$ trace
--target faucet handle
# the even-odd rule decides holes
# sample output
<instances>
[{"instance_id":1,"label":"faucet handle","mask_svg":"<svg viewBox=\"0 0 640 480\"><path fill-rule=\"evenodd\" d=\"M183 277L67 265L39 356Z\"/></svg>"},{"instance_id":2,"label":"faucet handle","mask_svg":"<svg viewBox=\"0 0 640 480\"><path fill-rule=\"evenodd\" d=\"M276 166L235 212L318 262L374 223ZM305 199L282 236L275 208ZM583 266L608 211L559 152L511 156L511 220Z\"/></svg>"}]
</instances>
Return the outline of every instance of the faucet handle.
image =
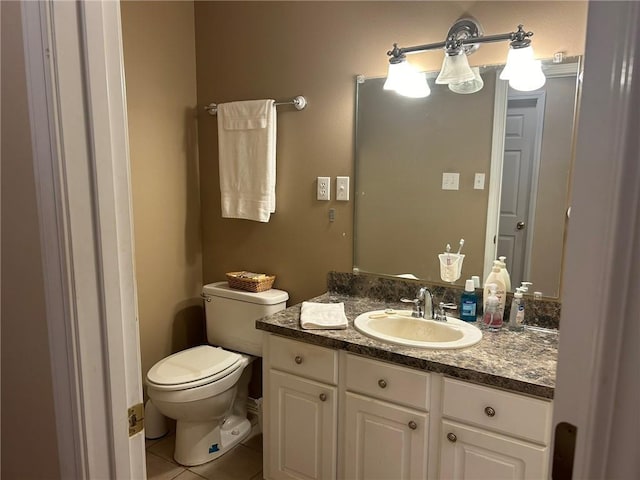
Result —
<instances>
[{"instance_id":1,"label":"faucet handle","mask_svg":"<svg viewBox=\"0 0 640 480\"><path fill-rule=\"evenodd\" d=\"M413 305L412 317L414 317L419 318L424 316L423 303L423 299L419 298L412 299L402 298L399 300L403 303L412 303Z\"/></svg>"},{"instance_id":2,"label":"faucet handle","mask_svg":"<svg viewBox=\"0 0 640 480\"><path fill-rule=\"evenodd\" d=\"M435 320L443 321L447 321L446 318L446 310L454 310L458 309L456 304L440 302L438 306L438 311Z\"/></svg>"}]
</instances>

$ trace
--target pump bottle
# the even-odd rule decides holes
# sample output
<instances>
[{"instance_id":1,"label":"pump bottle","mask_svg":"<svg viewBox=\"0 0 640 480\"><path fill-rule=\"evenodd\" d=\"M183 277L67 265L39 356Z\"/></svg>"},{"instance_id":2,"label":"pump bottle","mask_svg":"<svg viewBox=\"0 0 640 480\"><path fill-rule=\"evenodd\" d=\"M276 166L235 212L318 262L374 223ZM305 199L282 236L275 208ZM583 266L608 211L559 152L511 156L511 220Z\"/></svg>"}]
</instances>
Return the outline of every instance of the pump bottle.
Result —
<instances>
[{"instance_id":1,"label":"pump bottle","mask_svg":"<svg viewBox=\"0 0 640 480\"><path fill-rule=\"evenodd\" d=\"M499 300L496 294L496 284L489 284L489 295L486 300L484 313L483 316L483 324L491 331L498 331L502 328L503 322L503 316L499 304Z\"/></svg>"},{"instance_id":2,"label":"pump bottle","mask_svg":"<svg viewBox=\"0 0 640 480\"><path fill-rule=\"evenodd\" d=\"M486 279L483 294L483 307L486 308L486 304L490 294L490 286L492 283L495 287L495 294L499 301L499 309L501 317L504 313L506 296L506 288L500 268L498 265L494 265L491 272Z\"/></svg>"},{"instance_id":3,"label":"pump bottle","mask_svg":"<svg viewBox=\"0 0 640 480\"><path fill-rule=\"evenodd\" d=\"M511 308L509 318L509 329L515 331L521 331L525 329L523 323L525 315L525 305L521 288L517 288L515 293L511 304Z\"/></svg>"}]
</instances>

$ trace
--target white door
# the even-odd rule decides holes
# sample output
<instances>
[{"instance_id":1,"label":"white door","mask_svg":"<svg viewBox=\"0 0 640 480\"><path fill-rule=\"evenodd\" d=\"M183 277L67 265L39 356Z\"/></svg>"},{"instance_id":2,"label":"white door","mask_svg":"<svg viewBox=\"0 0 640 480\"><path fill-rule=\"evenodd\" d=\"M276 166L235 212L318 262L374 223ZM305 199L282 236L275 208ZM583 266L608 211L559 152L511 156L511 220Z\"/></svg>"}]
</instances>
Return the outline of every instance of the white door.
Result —
<instances>
[{"instance_id":1,"label":"white door","mask_svg":"<svg viewBox=\"0 0 640 480\"><path fill-rule=\"evenodd\" d=\"M269 381L270 409L268 413L270 417L269 439L270 445L270 472L264 472L267 479L336 479L337 446L337 388L271 369Z\"/></svg>"},{"instance_id":2,"label":"white door","mask_svg":"<svg viewBox=\"0 0 640 480\"><path fill-rule=\"evenodd\" d=\"M498 256L506 256L508 268L513 286L518 286L523 280L528 280L527 255L531 243L530 202L533 179L536 150L535 145L538 126L538 113L537 109L538 99L534 98L525 99L509 99L506 120L500 211L499 230L497 250Z\"/></svg>"},{"instance_id":3,"label":"white door","mask_svg":"<svg viewBox=\"0 0 640 480\"><path fill-rule=\"evenodd\" d=\"M355 394L347 392L346 400L344 460L345 464L345 478L363 480L389 480L422 479L427 477L428 414Z\"/></svg>"},{"instance_id":4,"label":"white door","mask_svg":"<svg viewBox=\"0 0 640 480\"><path fill-rule=\"evenodd\" d=\"M440 460L440 478L450 480L521 480L525 479L538 480L546 477L548 463L548 447L539 446L480 429L449 421L442 420Z\"/></svg>"}]
</instances>

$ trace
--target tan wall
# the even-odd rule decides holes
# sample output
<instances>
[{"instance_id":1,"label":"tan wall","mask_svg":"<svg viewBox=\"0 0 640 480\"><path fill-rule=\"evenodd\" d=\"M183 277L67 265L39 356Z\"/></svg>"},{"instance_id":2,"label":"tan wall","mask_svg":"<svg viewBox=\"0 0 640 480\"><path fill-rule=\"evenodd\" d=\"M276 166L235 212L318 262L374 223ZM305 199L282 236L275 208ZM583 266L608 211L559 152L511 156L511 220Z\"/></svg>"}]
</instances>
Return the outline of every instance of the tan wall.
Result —
<instances>
[{"instance_id":1,"label":"tan wall","mask_svg":"<svg viewBox=\"0 0 640 480\"><path fill-rule=\"evenodd\" d=\"M127 95L132 179L136 270L143 376L155 362L169 354L205 342L202 302L199 296L202 285L202 269L197 149L195 59L193 2L123 2L121 6Z\"/></svg>"},{"instance_id":2,"label":"tan wall","mask_svg":"<svg viewBox=\"0 0 640 480\"><path fill-rule=\"evenodd\" d=\"M223 278L225 270L248 269L278 274L276 286L290 291L292 304L325 291L325 273L332 269L348 271L352 268L353 203L315 201L315 180L317 176L353 175L354 75L378 76L386 74L386 51L397 41L401 46L443 41L450 24L466 12L475 15L489 34L511 31L522 21L527 29L535 30L534 44L537 56L548 57L560 49L572 55L584 52L586 3L579 2L277 2L196 2L196 27L198 104L257 98L287 99L298 94L307 95L309 107L301 112L281 106L278 115L278 137L277 212L268 224L221 218L218 181L216 120L201 112L199 126L203 229L204 280L208 282ZM484 45L473 57L471 64L501 63L506 59L507 43ZM439 69L442 58L441 53L432 52L413 56L412 61L425 70ZM328 208L336 208L335 223L328 221Z\"/></svg>"},{"instance_id":3,"label":"tan wall","mask_svg":"<svg viewBox=\"0 0 640 480\"><path fill-rule=\"evenodd\" d=\"M2 109L1 114L2 160L1 211L2 225L1 309L2 325L1 358L2 369L1 426L1 477L8 479L60 479L47 328L38 218L29 122L20 10L19 2L1 2L1 60Z\"/></svg>"}]
</instances>

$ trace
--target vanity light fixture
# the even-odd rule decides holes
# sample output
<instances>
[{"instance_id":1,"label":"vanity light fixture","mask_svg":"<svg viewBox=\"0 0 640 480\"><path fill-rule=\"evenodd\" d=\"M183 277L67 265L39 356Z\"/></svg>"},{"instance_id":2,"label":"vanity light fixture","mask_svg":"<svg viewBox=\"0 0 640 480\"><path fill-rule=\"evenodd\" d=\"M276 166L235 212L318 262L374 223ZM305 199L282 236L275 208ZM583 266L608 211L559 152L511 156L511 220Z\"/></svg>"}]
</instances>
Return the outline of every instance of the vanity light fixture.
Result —
<instances>
[{"instance_id":1,"label":"vanity light fixture","mask_svg":"<svg viewBox=\"0 0 640 480\"><path fill-rule=\"evenodd\" d=\"M425 75L421 77L417 71L406 59L406 54L422 52L430 50L445 49L445 55L442 68L435 82L439 84L447 84L453 92L466 94L481 90L483 83L477 67L473 69L469 66L467 56L477 50L482 43L509 41L510 46L506 65L499 78L508 80L511 87L521 91L531 91L539 88L546 83L540 61L534 59L530 38L534 34L524 30L520 24L515 32L486 36L478 22L472 18L464 18L459 20L448 30L447 41L408 47L399 47L396 43L387 54L389 58L389 73L384 88L388 90L393 90L404 96L427 96L429 91Z\"/></svg>"}]
</instances>

